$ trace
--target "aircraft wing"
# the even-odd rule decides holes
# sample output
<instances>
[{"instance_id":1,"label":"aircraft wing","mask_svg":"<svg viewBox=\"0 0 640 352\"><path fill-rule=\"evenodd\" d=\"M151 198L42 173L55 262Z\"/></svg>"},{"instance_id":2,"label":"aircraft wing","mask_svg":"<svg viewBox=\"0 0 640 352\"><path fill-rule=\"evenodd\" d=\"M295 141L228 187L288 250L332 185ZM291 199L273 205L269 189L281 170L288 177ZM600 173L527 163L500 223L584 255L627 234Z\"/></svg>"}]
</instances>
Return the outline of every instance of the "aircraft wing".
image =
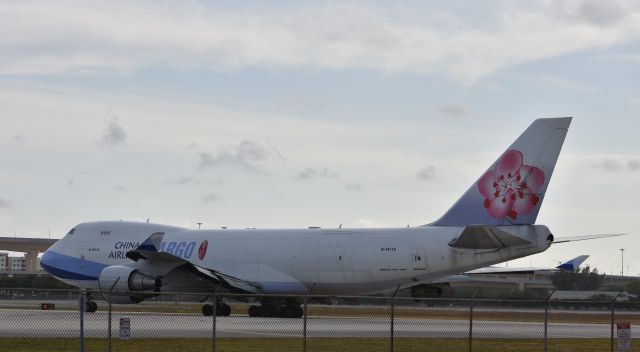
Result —
<instances>
[{"instance_id":1,"label":"aircraft wing","mask_svg":"<svg viewBox=\"0 0 640 352\"><path fill-rule=\"evenodd\" d=\"M194 264L189 261L169 253L158 251L159 246L162 241L163 233L154 233L137 248L126 253L126 256L130 259L137 262L142 261L146 261L161 264L173 264L174 267L182 266L191 271L199 275L222 285L226 288L244 293L259 293L261 288L259 283L247 281L215 270L202 267Z\"/></svg>"}]
</instances>

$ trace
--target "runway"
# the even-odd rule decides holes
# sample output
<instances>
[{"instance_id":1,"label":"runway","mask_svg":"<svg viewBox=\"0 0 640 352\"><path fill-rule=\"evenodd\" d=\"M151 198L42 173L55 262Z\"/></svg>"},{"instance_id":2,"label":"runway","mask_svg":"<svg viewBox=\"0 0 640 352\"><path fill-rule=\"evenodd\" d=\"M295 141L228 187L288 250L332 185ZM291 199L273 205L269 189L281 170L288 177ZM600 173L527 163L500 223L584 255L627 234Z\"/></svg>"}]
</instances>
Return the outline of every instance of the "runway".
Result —
<instances>
[{"instance_id":1,"label":"runway","mask_svg":"<svg viewBox=\"0 0 640 352\"><path fill-rule=\"evenodd\" d=\"M183 314L118 312L113 314L112 321L113 336L118 336L119 319L125 317L131 320L131 338L210 338L212 334L213 318L199 315ZM79 333L79 313L68 311L50 311L11 309L2 309L0 313L0 337L77 337ZM216 317L216 337L224 338L301 338L303 334L303 319L269 318L254 318L246 316ZM390 335L390 318L356 317L320 317L312 316L307 319L307 337L349 338L354 337L375 337L384 338ZM469 334L469 320L406 318L396 318L394 331L395 337L428 338L467 338ZM475 320L473 326L473 338L543 338L544 334L543 322L524 322ZM549 323L548 328L548 338L608 338L611 332L609 324L563 323ZM85 337L107 338L108 330L108 320L106 312L85 314ZM640 336L640 327L633 325L631 336Z\"/></svg>"}]
</instances>

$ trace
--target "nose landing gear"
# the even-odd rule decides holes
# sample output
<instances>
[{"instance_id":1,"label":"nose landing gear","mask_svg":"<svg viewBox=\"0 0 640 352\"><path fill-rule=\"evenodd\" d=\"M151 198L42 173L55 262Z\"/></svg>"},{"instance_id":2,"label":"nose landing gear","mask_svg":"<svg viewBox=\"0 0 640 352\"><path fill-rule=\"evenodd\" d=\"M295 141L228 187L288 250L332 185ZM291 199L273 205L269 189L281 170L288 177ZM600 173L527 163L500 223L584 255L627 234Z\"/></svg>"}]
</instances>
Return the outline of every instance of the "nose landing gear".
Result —
<instances>
[{"instance_id":1,"label":"nose landing gear","mask_svg":"<svg viewBox=\"0 0 640 352\"><path fill-rule=\"evenodd\" d=\"M93 300L93 296L91 292L87 290L85 294L85 312L89 313L93 313L96 312L98 307L96 302Z\"/></svg>"}]
</instances>

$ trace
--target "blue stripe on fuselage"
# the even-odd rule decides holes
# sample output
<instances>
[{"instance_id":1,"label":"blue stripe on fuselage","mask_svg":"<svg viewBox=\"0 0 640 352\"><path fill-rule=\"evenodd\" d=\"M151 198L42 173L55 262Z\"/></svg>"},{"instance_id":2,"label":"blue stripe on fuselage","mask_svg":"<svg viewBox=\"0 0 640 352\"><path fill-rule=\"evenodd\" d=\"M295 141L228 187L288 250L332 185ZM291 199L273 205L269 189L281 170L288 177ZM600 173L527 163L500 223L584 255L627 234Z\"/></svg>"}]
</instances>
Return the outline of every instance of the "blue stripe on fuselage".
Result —
<instances>
[{"instance_id":1,"label":"blue stripe on fuselage","mask_svg":"<svg viewBox=\"0 0 640 352\"><path fill-rule=\"evenodd\" d=\"M101 272L108 265L78 258L71 256L65 255L48 250L41 256L40 266L52 275L62 279L81 280L98 280Z\"/></svg>"}]
</instances>

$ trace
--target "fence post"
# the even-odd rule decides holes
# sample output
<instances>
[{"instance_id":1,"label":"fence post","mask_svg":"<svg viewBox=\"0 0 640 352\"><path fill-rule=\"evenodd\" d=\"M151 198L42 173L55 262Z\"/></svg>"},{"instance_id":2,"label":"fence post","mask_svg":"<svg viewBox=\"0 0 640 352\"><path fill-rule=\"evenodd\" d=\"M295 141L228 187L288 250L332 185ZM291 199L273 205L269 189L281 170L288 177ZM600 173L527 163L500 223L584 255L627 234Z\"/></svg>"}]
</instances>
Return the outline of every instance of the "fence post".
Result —
<instances>
[{"instance_id":1,"label":"fence post","mask_svg":"<svg viewBox=\"0 0 640 352\"><path fill-rule=\"evenodd\" d=\"M469 327L469 352L473 351L472 350L473 332L473 311L474 305L473 303L476 296L480 291L478 288L472 296L470 302L470 306Z\"/></svg>"},{"instance_id":2,"label":"fence post","mask_svg":"<svg viewBox=\"0 0 640 352\"><path fill-rule=\"evenodd\" d=\"M314 288L316 285L316 283L313 283L310 288L307 288L305 292L304 300L303 301L304 305L303 310L303 352L307 352L307 327L308 309L307 304L308 306L308 296Z\"/></svg>"},{"instance_id":3,"label":"fence post","mask_svg":"<svg viewBox=\"0 0 640 352\"><path fill-rule=\"evenodd\" d=\"M610 330L610 351L613 352L614 350L614 327L615 315L614 304L615 303L611 302L611 320L610 325L611 323Z\"/></svg>"},{"instance_id":4,"label":"fence post","mask_svg":"<svg viewBox=\"0 0 640 352\"><path fill-rule=\"evenodd\" d=\"M216 347L217 319L217 295L215 292L213 296L212 309L212 352L216 352Z\"/></svg>"},{"instance_id":5,"label":"fence post","mask_svg":"<svg viewBox=\"0 0 640 352\"><path fill-rule=\"evenodd\" d=\"M544 314L544 352L547 352L548 348L548 309L549 301L555 290L554 290L546 297L545 301Z\"/></svg>"},{"instance_id":6,"label":"fence post","mask_svg":"<svg viewBox=\"0 0 640 352\"><path fill-rule=\"evenodd\" d=\"M108 301L109 299L108 306L108 352L112 352L112 291L113 287L112 287L108 294Z\"/></svg>"},{"instance_id":7,"label":"fence post","mask_svg":"<svg viewBox=\"0 0 640 352\"><path fill-rule=\"evenodd\" d=\"M112 292L115 287L118 283L120 279L120 277L118 277L113 284L109 289L108 294L108 352L112 352ZM104 295L104 291L100 292Z\"/></svg>"},{"instance_id":8,"label":"fence post","mask_svg":"<svg viewBox=\"0 0 640 352\"><path fill-rule=\"evenodd\" d=\"M80 352L84 352L84 322L85 300L85 289L81 289L79 290L80 294L79 300L80 320L80 333L79 350Z\"/></svg>"},{"instance_id":9,"label":"fence post","mask_svg":"<svg viewBox=\"0 0 640 352\"><path fill-rule=\"evenodd\" d=\"M390 324L390 351L393 352L394 350L394 332L395 310L395 297L397 293L400 288L400 285L398 285L391 298L391 308L390 306L391 311Z\"/></svg>"},{"instance_id":10,"label":"fence post","mask_svg":"<svg viewBox=\"0 0 640 352\"><path fill-rule=\"evenodd\" d=\"M303 299L303 352L307 352L307 309L308 293L306 293Z\"/></svg>"},{"instance_id":11,"label":"fence post","mask_svg":"<svg viewBox=\"0 0 640 352\"><path fill-rule=\"evenodd\" d=\"M469 336L468 351L471 352L472 350L472 345L473 337L472 339L473 333L473 300L470 300L470 304L469 327Z\"/></svg>"},{"instance_id":12,"label":"fence post","mask_svg":"<svg viewBox=\"0 0 640 352\"><path fill-rule=\"evenodd\" d=\"M610 302L611 308L611 320L610 325L611 323L610 330L610 351L613 352L614 350L614 334L615 314L615 310L614 308L615 302L622 292L621 290Z\"/></svg>"}]
</instances>

